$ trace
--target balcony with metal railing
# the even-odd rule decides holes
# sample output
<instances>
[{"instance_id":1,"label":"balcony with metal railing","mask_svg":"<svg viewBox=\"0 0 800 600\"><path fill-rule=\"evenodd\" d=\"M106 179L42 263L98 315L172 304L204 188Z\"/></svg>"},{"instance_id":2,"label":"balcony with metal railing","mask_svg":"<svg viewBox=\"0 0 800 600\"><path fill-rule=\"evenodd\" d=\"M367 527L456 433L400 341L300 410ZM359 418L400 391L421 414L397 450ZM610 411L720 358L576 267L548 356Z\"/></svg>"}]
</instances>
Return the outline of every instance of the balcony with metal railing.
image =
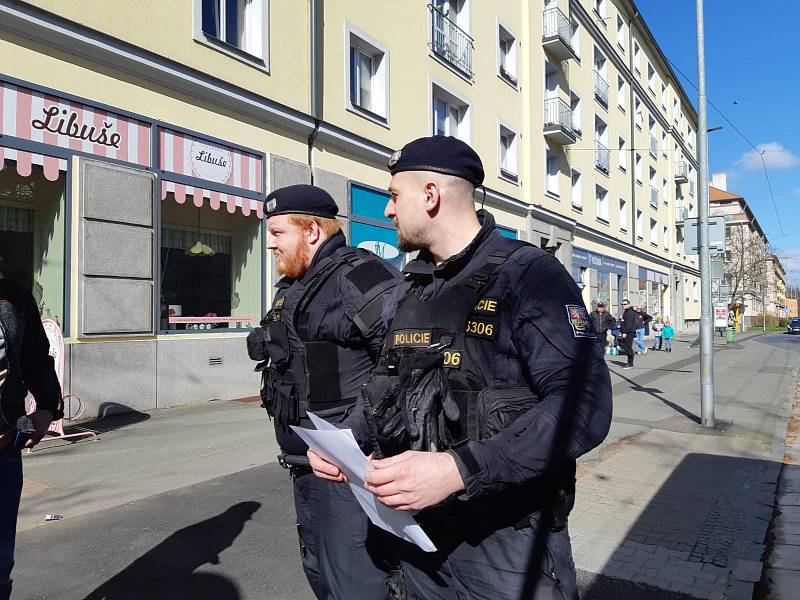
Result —
<instances>
[{"instance_id":1,"label":"balcony with metal railing","mask_svg":"<svg viewBox=\"0 0 800 600\"><path fill-rule=\"evenodd\" d=\"M606 174L608 174L610 170L610 150L598 140L595 140L594 145L594 162L596 168Z\"/></svg>"},{"instance_id":2,"label":"balcony with metal railing","mask_svg":"<svg viewBox=\"0 0 800 600\"><path fill-rule=\"evenodd\" d=\"M543 34L542 43L545 50L560 60L578 59L572 44L572 36L573 34L571 20L558 8L547 8L543 14Z\"/></svg>"},{"instance_id":3,"label":"balcony with metal railing","mask_svg":"<svg viewBox=\"0 0 800 600\"><path fill-rule=\"evenodd\" d=\"M653 158L657 158L658 147L658 143L656 138L653 134L649 134L649 153Z\"/></svg>"},{"instance_id":4,"label":"balcony with metal railing","mask_svg":"<svg viewBox=\"0 0 800 600\"><path fill-rule=\"evenodd\" d=\"M595 96L604 106L608 107L609 89L609 85L599 72L595 70L594 73L594 92Z\"/></svg>"},{"instance_id":5,"label":"balcony with metal railing","mask_svg":"<svg viewBox=\"0 0 800 600\"><path fill-rule=\"evenodd\" d=\"M561 145L567 145L575 143L577 136L574 127L572 108L565 102L559 98L551 98L544 101L544 119L543 132L545 137Z\"/></svg>"},{"instance_id":6,"label":"balcony with metal railing","mask_svg":"<svg viewBox=\"0 0 800 600\"><path fill-rule=\"evenodd\" d=\"M677 226L683 226L683 222L688 218L688 209L682 206L675 206L675 221Z\"/></svg>"},{"instance_id":7,"label":"balcony with metal railing","mask_svg":"<svg viewBox=\"0 0 800 600\"><path fill-rule=\"evenodd\" d=\"M675 166L675 173L674 178L676 183L688 183L688 168L687 163L683 161L678 161Z\"/></svg>"},{"instance_id":8,"label":"balcony with metal railing","mask_svg":"<svg viewBox=\"0 0 800 600\"><path fill-rule=\"evenodd\" d=\"M431 48L436 56L447 62L461 73L470 79L473 77L472 58L474 46L474 40L442 11L430 4L428 5L431 15Z\"/></svg>"},{"instance_id":9,"label":"balcony with metal railing","mask_svg":"<svg viewBox=\"0 0 800 600\"><path fill-rule=\"evenodd\" d=\"M658 189L651 184L649 187L649 198L650 206L657 209L658 208L659 194Z\"/></svg>"}]
</instances>

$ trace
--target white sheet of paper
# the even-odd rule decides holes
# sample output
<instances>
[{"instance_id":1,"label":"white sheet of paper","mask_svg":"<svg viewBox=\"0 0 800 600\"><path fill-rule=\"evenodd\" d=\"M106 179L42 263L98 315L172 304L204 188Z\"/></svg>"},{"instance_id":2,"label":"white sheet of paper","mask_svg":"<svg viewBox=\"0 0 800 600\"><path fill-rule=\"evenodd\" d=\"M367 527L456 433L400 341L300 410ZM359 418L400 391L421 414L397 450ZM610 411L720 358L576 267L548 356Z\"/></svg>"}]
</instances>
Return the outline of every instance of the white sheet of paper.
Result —
<instances>
[{"instance_id":1,"label":"white sheet of paper","mask_svg":"<svg viewBox=\"0 0 800 600\"><path fill-rule=\"evenodd\" d=\"M368 460L359 447L350 429L340 429L309 412L309 417L317 429L313 430L292 426L293 430L316 452L340 467L346 475L353 494L373 524L418 546L426 552L433 552L437 549L428 536L408 512L391 509L380 502L376 496L364 488L364 472L372 468Z\"/></svg>"}]
</instances>

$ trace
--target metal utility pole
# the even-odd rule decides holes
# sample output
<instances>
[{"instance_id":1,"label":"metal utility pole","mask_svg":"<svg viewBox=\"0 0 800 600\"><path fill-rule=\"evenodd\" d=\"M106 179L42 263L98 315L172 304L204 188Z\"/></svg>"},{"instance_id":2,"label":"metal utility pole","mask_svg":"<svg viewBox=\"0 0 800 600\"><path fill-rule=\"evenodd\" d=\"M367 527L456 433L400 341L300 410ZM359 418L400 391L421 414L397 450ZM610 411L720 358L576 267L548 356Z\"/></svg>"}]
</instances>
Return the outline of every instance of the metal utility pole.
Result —
<instances>
[{"instance_id":1,"label":"metal utility pole","mask_svg":"<svg viewBox=\"0 0 800 600\"><path fill-rule=\"evenodd\" d=\"M699 203L698 210L699 222L698 233L701 280L700 356L701 366L701 423L703 427L711 428L715 427L714 408L713 346L712 285L709 240L709 199L708 180L709 176L708 161L708 140L705 77L703 0L696 1L699 124L697 134L697 142L699 169Z\"/></svg>"}]
</instances>

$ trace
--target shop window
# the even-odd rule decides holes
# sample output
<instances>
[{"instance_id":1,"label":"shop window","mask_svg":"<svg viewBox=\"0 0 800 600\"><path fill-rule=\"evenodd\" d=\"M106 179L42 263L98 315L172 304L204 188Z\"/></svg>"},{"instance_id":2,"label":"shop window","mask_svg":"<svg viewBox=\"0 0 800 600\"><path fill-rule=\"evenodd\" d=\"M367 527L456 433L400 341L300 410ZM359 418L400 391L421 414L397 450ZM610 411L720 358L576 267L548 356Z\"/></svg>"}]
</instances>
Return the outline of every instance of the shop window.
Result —
<instances>
[{"instance_id":1,"label":"shop window","mask_svg":"<svg viewBox=\"0 0 800 600\"><path fill-rule=\"evenodd\" d=\"M266 61L268 45L268 0L196 0L200 5L202 32L206 40L212 40L220 42L260 61Z\"/></svg>"},{"instance_id":2,"label":"shop window","mask_svg":"<svg viewBox=\"0 0 800 600\"><path fill-rule=\"evenodd\" d=\"M397 233L391 219L384 217L384 211L389 198L388 193L357 185L351 185L351 220L350 224L351 244L360 248L366 249L386 260L399 269L403 267L405 256L398 248Z\"/></svg>"},{"instance_id":3,"label":"shop window","mask_svg":"<svg viewBox=\"0 0 800 600\"><path fill-rule=\"evenodd\" d=\"M239 212L229 212L224 205L218 210L213 210L206 204L198 208L187 195L187 202L177 204L171 191L162 203L161 213L160 275L161 330L248 328L259 321L262 308L262 250L263 246L261 220L253 216L246 217ZM169 323L169 316L198 319L188 323Z\"/></svg>"},{"instance_id":4,"label":"shop window","mask_svg":"<svg viewBox=\"0 0 800 600\"><path fill-rule=\"evenodd\" d=\"M65 205L66 178L63 171L59 172L57 179L53 182L45 178L41 166L32 165L30 176L20 176L10 162L0 172L0 271L3 277L14 281L33 293L42 316L54 317L65 327L64 281L65 273L65 236L66 228Z\"/></svg>"}]
</instances>

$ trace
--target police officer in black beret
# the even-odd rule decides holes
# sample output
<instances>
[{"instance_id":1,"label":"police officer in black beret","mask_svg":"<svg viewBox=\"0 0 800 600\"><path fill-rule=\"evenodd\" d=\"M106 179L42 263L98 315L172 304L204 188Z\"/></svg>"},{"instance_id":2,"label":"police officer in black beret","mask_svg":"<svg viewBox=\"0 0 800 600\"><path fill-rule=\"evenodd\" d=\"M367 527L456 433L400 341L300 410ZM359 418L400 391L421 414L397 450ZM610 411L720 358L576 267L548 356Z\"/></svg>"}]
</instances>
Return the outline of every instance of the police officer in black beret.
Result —
<instances>
[{"instance_id":1,"label":"police officer in black beret","mask_svg":"<svg viewBox=\"0 0 800 600\"><path fill-rule=\"evenodd\" d=\"M384 314L388 329L378 366L367 386L369 413L383 456L365 476L368 488L386 505L399 510L420 511L416 516L439 550L430 555L409 547L402 563L409 598L442 600L468 598L559 600L578 598L566 518L574 502L575 460L605 439L611 421L611 385L603 354L575 281L553 256L526 242L507 239L497 231L492 214L474 208L474 189L484 181L481 160L469 146L452 137L432 137L413 140L389 159L391 197L384 213L397 224L400 249L421 252L405 269L405 281L395 288ZM335 479L339 469L310 454L316 472Z\"/></svg>"},{"instance_id":2,"label":"police officer in black beret","mask_svg":"<svg viewBox=\"0 0 800 600\"><path fill-rule=\"evenodd\" d=\"M273 191L266 199L266 214L269 233L268 249L272 250L281 278L270 310L248 339L249 354L263 371L262 390L263 405L274 420L277 440L282 451L278 461L292 473L300 547L304 569L316 597L336 599L378 599L386 597L387 564L385 556L384 532L372 528L348 486L340 485L312 476L307 457L307 447L290 428L290 424L313 428L306 414L310 411L342 428L351 428L356 439L366 447L367 432L364 410L359 391L376 362L385 331L381 317L384 300L399 278L397 270L369 251L347 246L336 217L338 210L333 198L321 188L308 185L295 185Z\"/></svg>"}]
</instances>

